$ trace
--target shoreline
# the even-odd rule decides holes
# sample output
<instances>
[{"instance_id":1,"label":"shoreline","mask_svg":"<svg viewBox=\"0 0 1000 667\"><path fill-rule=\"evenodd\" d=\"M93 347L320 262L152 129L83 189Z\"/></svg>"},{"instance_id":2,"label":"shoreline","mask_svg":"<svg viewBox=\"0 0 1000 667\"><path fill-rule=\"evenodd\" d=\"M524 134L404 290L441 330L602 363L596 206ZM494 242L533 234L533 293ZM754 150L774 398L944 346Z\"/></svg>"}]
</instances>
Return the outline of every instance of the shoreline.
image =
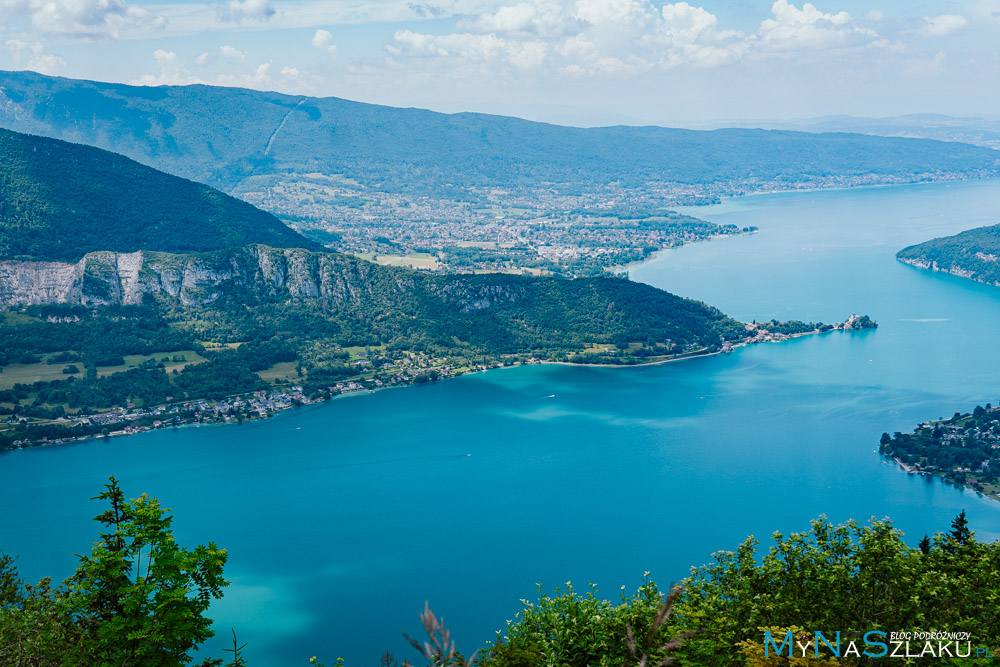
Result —
<instances>
[{"instance_id":1,"label":"shoreline","mask_svg":"<svg viewBox=\"0 0 1000 667\"><path fill-rule=\"evenodd\" d=\"M646 264L660 258L662 254L671 251L690 245L743 236L750 236L759 233L759 230L755 230L746 232L741 231L733 234L717 234L698 240L679 244L675 246L660 248L650 253L649 255L642 259L629 262L623 265L617 265L605 268L607 271L615 275L620 275L626 273L632 268ZM713 224L719 224L709 221L704 221Z\"/></svg>"},{"instance_id":2,"label":"shoreline","mask_svg":"<svg viewBox=\"0 0 1000 667\"><path fill-rule=\"evenodd\" d=\"M896 260L905 265L921 270L930 271L934 273L940 273L953 276L992 287L1000 287L1000 281L995 281L991 282L977 277L974 272L954 266L947 268L941 267L936 261L919 258L911 258L899 257L897 253Z\"/></svg>"},{"instance_id":3,"label":"shoreline","mask_svg":"<svg viewBox=\"0 0 1000 667\"><path fill-rule=\"evenodd\" d=\"M815 335L820 335L838 331L845 332L843 328L836 328L823 331L815 330L793 334L786 334L784 339L776 340L748 341L732 344L728 350L721 349L711 352L700 352L684 355L680 355L665 359L658 359L654 361L642 361L632 364L622 364L580 363L564 361L539 361L538 365L558 365L593 368L624 368L653 366L732 353L736 349L753 345L781 343L794 339ZM847 329L849 333L853 329Z\"/></svg>"},{"instance_id":4,"label":"shoreline","mask_svg":"<svg viewBox=\"0 0 1000 667\"><path fill-rule=\"evenodd\" d=\"M870 184L851 186L818 187L763 190L733 195L719 195L719 201L699 204L688 204L669 207L672 211L697 217L706 209L713 206L724 206L747 198L791 194L819 193L871 189L882 189L958 183L986 182L1000 179L1000 175L982 178L967 178L937 179L896 183ZM625 273L630 269L658 259L665 253L695 243L756 234L761 230L732 234L720 234L711 236L705 239L656 250L643 259L609 267L605 270L617 275ZM970 278L983 284L1000 286L1000 283L990 283ZM932 269L946 273L952 273L951 271L942 269ZM710 223L719 224L704 218L698 218ZM909 264L911 262L898 258L902 262Z\"/></svg>"},{"instance_id":5,"label":"shoreline","mask_svg":"<svg viewBox=\"0 0 1000 667\"><path fill-rule=\"evenodd\" d=\"M629 364L587 363L563 361L551 361L517 362L470 369L465 372L448 375L438 379L422 382L412 381L368 388L354 381L347 381L350 388L315 398L305 397L300 391L289 395L284 392L272 392L282 396L287 396L292 399L281 407L257 416L247 415L245 419L193 419L176 423L163 423L110 432L68 437L64 439L49 440L4 448L0 449L0 456L23 450L74 444L133 435L154 431L205 426L222 426L264 421L295 408L321 404L338 399L364 395L372 395L383 390L404 388L428 384L482 372L534 365L554 365L584 368L608 368L621 369L653 366L732 353L736 349L764 343L780 343L799 338L836 331L852 332L856 329L844 329L842 322L837 327L823 331L819 330L783 335L785 338L770 340L753 340L732 344L727 348L709 352L703 350L694 353L649 361L641 361ZM175 407L183 405L207 405L207 399L195 399L191 401L153 406L153 409ZM257 396L259 391L226 396L219 402L238 401ZM137 417L132 420L122 419L123 423L141 418Z\"/></svg>"},{"instance_id":6,"label":"shoreline","mask_svg":"<svg viewBox=\"0 0 1000 667\"><path fill-rule=\"evenodd\" d=\"M964 177L931 179L927 180L872 184L820 187L794 188L767 190L762 190L733 195L719 195L720 201L713 203L682 205L671 210L685 209L696 210L711 206L723 205L728 201L734 201L750 197L802 193L816 193L870 189L878 189L958 183L983 182L1000 180L1000 176L988 176L986 177Z\"/></svg>"},{"instance_id":7,"label":"shoreline","mask_svg":"<svg viewBox=\"0 0 1000 667\"><path fill-rule=\"evenodd\" d=\"M1000 492L992 494L977 490L968 484L955 482L946 478L940 473L923 470L904 463L897 457L889 457L884 454L880 453L880 455L883 459L888 458L897 464L905 473L926 477L937 480L945 485L954 487L963 491L973 493L977 496L991 500L996 502L1000 502Z\"/></svg>"}]
</instances>

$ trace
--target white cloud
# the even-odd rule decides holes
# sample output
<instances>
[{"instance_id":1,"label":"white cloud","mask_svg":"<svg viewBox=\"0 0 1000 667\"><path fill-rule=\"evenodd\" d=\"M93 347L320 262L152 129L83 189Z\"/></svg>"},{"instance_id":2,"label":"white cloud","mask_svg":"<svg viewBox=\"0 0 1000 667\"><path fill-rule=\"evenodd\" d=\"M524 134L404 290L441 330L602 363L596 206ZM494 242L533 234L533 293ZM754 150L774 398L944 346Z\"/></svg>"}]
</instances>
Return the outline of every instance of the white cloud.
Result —
<instances>
[{"instance_id":1,"label":"white cloud","mask_svg":"<svg viewBox=\"0 0 1000 667\"><path fill-rule=\"evenodd\" d=\"M212 52L206 51L201 53L194 58L194 64L199 67L205 67L215 62L216 58Z\"/></svg>"},{"instance_id":2,"label":"white cloud","mask_svg":"<svg viewBox=\"0 0 1000 667\"><path fill-rule=\"evenodd\" d=\"M523 71L534 70L541 68L545 62L548 52L548 46L543 42L539 41L521 42L520 48L513 50L508 54L507 59L509 63L518 69Z\"/></svg>"},{"instance_id":3,"label":"white cloud","mask_svg":"<svg viewBox=\"0 0 1000 667\"><path fill-rule=\"evenodd\" d=\"M944 52L939 52L930 59L913 59L906 62L905 73L909 76L919 78L926 78L939 77L945 73L945 68L944 63L946 56Z\"/></svg>"},{"instance_id":4,"label":"white cloud","mask_svg":"<svg viewBox=\"0 0 1000 667\"><path fill-rule=\"evenodd\" d=\"M246 58L246 54L242 52L230 45L227 44L220 47L220 53L222 58L230 62L244 62Z\"/></svg>"},{"instance_id":5,"label":"white cloud","mask_svg":"<svg viewBox=\"0 0 1000 667\"><path fill-rule=\"evenodd\" d=\"M201 79L194 77L183 67L179 58L175 52L158 49L154 51L153 56L160 70L159 74L144 74L130 82L134 85L152 86L169 85L183 85L195 83L205 83Z\"/></svg>"},{"instance_id":6,"label":"white cloud","mask_svg":"<svg viewBox=\"0 0 1000 667\"><path fill-rule=\"evenodd\" d=\"M701 7L694 7L685 2L665 5L661 11L666 30L671 37L686 42L693 42L708 31L715 30L718 22L717 17Z\"/></svg>"},{"instance_id":7,"label":"white cloud","mask_svg":"<svg viewBox=\"0 0 1000 667\"><path fill-rule=\"evenodd\" d=\"M656 10L648 0L577 0L575 18L595 26L600 26L608 24L629 25L650 25L656 21Z\"/></svg>"},{"instance_id":8,"label":"white cloud","mask_svg":"<svg viewBox=\"0 0 1000 667\"><path fill-rule=\"evenodd\" d=\"M239 23L245 20L266 21L275 15L276 11L270 0L227 0L215 5L218 17L223 21Z\"/></svg>"},{"instance_id":9,"label":"white cloud","mask_svg":"<svg viewBox=\"0 0 1000 667\"><path fill-rule=\"evenodd\" d=\"M963 16L957 15L946 14L935 17L925 17L923 26L917 30L919 35L931 37L945 36L953 33L965 27L969 23L968 19Z\"/></svg>"},{"instance_id":10,"label":"white cloud","mask_svg":"<svg viewBox=\"0 0 1000 667\"><path fill-rule=\"evenodd\" d=\"M271 63L262 63L252 73L236 74L223 74L218 76L216 82L222 85L258 89L273 89L274 85L270 73Z\"/></svg>"},{"instance_id":11,"label":"white cloud","mask_svg":"<svg viewBox=\"0 0 1000 667\"><path fill-rule=\"evenodd\" d=\"M746 44L744 36L741 32L732 30L721 31L717 29L718 21L716 16L701 7L695 7L685 2L665 5L661 11L663 22L660 31L669 42L669 48L665 52L665 65L676 66L683 64L690 64L700 67L714 67L724 65L739 59L746 53Z\"/></svg>"},{"instance_id":12,"label":"white cloud","mask_svg":"<svg viewBox=\"0 0 1000 667\"><path fill-rule=\"evenodd\" d=\"M166 24L166 19L140 6L127 3L123 0L0 0L0 18L27 18L36 33L62 35L93 39L118 39L124 31L134 29L162 29Z\"/></svg>"},{"instance_id":13,"label":"white cloud","mask_svg":"<svg viewBox=\"0 0 1000 667\"><path fill-rule=\"evenodd\" d=\"M456 30L461 31L485 34L489 33L503 35L520 35L526 37L558 37L574 32L578 27L579 22L568 14L563 3L550 0L528 0L514 5L502 6L495 11L474 16L462 15L455 17Z\"/></svg>"},{"instance_id":14,"label":"white cloud","mask_svg":"<svg viewBox=\"0 0 1000 667\"><path fill-rule=\"evenodd\" d=\"M65 61L60 57L56 55L44 53L44 46L40 41L32 44L12 38L5 43L11 54L15 65L24 65L26 69L32 70L45 74L52 74L65 65Z\"/></svg>"},{"instance_id":15,"label":"white cloud","mask_svg":"<svg viewBox=\"0 0 1000 667\"><path fill-rule=\"evenodd\" d=\"M317 29L312 39L312 45L317 48L327 52L331 55L336 55L337 47L333 42L333 36L329 31L321 29Z\"/></svg>"},{"instance_id":16,"label":"white cloud","mask_svg":"<svg viewBox=\"0 0 1000 667\"><path fill-rule=\"evenodd\" d=\"M491 62L501 59L503 55L511 46L508 42L494 35L477 35L461 33L439 36L428 35L405 30L395 32L394 41L387 48L392 55L406 55L422 57L458 58L464 61L481 62Z\"/></svg>"},{"instance_id":17,"label":"white cloud","mask_svg":"<svg viewBox=\"0 0 1000 667\"><path fill-rule=\"evenodd\" d=\"M324 80L322 77L303 71L298 68L289 66L284 66L280 72L280 88L284 91L305 94L315 94L319 92L319 88Z\"/></svg>"},{"instance_id":18,"label":"white cloud","mask_svg":"<svg viewBox=\"0 0 1000 667\"><path fill-rule=\"evenodd\" d=\"M834 14L824 13L807 1L800 10L786 0L776 0L772 6L774 18L762 21L755 37L764 49L776 52L813 52L846 45L878 36L873 30L855 26L850 15L845 10Z\"/></svg>"},{"instance_id":19,"label":"white cloud","mask_svg":"<svg viewBox=\"0 0 1000 667\"><path fill-rule=\"evenodd\" d=\"M143 75L131 82L136 85L154 86L163 85L182 85L192 83L202 83L199 79L190 77L182 67L179 59L176 53L158 49L153 54L161 73L157 75L151 74Z\"/></svg>"},{"instance_id":20,"label":"white cloud","mask_svg":"<svg viewBox=\"0 0 1000 667\"><path fill-rule=\"evenodd\" d=\"M556 49L560 54L573 61L587 61L596 60L599 56L600 51L596 43L581 35L577 35L567 39Z\"/></svg>"},{"instance_id":21,"label":"white cloud","mask_svg":"<svg viewBox=\"0 0 1000 667\"><path fill-rule=\"evenodd\" d=\"M455 20L456 32L444 35L423 34L412 30L399 30L386 49L396 62L407 57L431 59L458 72L469 66L498 65L516 70L535 70L543 68L571 76L628 74L657 68L696 67L717 67L743 60L790 56L813 58L830 49L860 49L881 40L877 32L852 18L846 11L828 13L807 2L798 8L787 0L776 0L771 7L772 17L762 21L755 32L748 35L736 30L719 28L719 18L708 10L685 1L667 4L658 10L649 0L564 0L561 4L550 0L525 0L474 16L462 16Z\"/></svg>"}]
</instances>

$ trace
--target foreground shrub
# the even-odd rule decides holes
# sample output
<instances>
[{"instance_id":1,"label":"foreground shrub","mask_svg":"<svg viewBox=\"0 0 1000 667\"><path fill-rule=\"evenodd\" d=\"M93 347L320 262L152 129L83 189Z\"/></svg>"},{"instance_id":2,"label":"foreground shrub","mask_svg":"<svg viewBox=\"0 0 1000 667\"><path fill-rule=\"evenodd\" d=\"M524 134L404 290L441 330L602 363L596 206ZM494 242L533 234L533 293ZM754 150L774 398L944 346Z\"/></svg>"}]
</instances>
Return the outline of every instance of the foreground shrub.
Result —
<instances>
[{"instance_id":1,"label":"foreground shrub","mask_svg":"<svg viewBox=\"0 0 1000 667\"><path fill-rule=\"evenodd\" d=\"M220 598L227 582L222 575L227 553L212 543L189 550L176 545L171 528L172 518L156 499L144 495L128 501L113 476L97 499L108 501L109 509L94 518L107 528L88 556L81 556L76 573L57 588L47 578L35 587L20 580L11 557L0 557L0 665L43 667L59 665L170 667L192 663L190 653L213 634L205 614L212 599ZM211 660L203 665L222 664Z\"/></svg>"}]
</instances>

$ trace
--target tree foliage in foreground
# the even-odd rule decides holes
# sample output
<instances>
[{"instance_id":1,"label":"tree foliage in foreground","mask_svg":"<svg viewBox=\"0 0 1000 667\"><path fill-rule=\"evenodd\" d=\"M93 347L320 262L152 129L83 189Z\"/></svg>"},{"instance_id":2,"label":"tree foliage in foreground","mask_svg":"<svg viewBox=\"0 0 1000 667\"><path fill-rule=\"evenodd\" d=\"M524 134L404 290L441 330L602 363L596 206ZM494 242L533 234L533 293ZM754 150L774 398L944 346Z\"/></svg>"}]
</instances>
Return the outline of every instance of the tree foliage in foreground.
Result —
<instances>
[{"instance_id":1,"label":"tree foliage in foreground","mask_svg":"<svg viewBox=\"0 0 1000 667\"><path fill-rule=\"evenodd\" d=\"M823 517L812 522L811 530L786 536L775 532L773 545L761 556L758 541L751 536L734 551L717 552L712 563L693 569L667 620L657 631L651 646L679 643L666 657L675 664L696 667L724 667L844 664L893 664L896 660L844 659L840 661L763 658L763 632L766 627L778 638L791 628L834 635L838 629L844 636L874 630L912 632L971 632L972 645L998 649L1000 626L1000 544L976 541L963 513L953 522L951 531L926 538L922 547L910 548L888 518L863 525L853 520L836 526ZM629 623L636 638L653 623L663 596L647 578L636 594L616 604L598 598L594 589L581 594L570 588L525 604L514 621L505 627L481 660L483 667L634 665L625 625ZM922 659L907 664L976 664L976 659ZM655 653L650 664L660 664Z\"/></svg>"},{"instance_id":2,"label":"tree foliage in foreground","mask_svg":"<svg viewBox=\"0 0 1000 667\"><path fill-rule=\"evenodd\" d=\"M779 638L788 632L857 635L870 631L970 633L972 645L997 650L1000 626L1000 543L977 541L962 512L947 532L925 537L913 549L888 519L834 524L820 517L807 532L773 535L774 544L762 555L752 535L733 551L722 551L665 595L645 573L640 588L614 602L600 597L594 584L581 592L570 583L523 605L490 644L467 659L457 651L449 630L426 608L421 620L430 641L415 644L423 661L435 667L597 667L675 665L694 667L763 667L878 664L878 658L780 657L765 654L764 630ZM193 663L193 653L212 633L206 609L228 583L222 576L227 553L213 544L185 550L174 542L166 509L145 494L128 502L113 477L99 496L109 507L95 518L105 527L91 553L81 557L76 573L57 587L47 579L31 586L19 578L12 557L0 556L0 665L48 667L69 665L174 667ZM984 659L922 658L905 664L980 665ZM248 666L235 637L229 666ZM197 664L206 667L219 667L224 660L212 657ZM399 667L387 651L379 666Z\"/></svg>"},{"instance_id":3,"label":"tree foliage in foreground","mask_svg":"<svg viewBox=\"0 0 1000 667\"><path fill-rule=\"evenodd\" d=\"M191 652L212 635L211 620L204 615L211 601L220 597L227 582L222 573L228 554L213 543L186 550L175 543L171 528L172 518L160 503L144 494L128 501L113 476L97 499L107 501L109 507L94 519L106 527L89 555L81 556L77 571L59 587L53 587L49 578L32 587L19 578L11 557L0 557L0 665L58 666L67 665L165 667L192 663ZM201 665L216 665L222 662L208 660Z\"/></svg>"}]
</instances>

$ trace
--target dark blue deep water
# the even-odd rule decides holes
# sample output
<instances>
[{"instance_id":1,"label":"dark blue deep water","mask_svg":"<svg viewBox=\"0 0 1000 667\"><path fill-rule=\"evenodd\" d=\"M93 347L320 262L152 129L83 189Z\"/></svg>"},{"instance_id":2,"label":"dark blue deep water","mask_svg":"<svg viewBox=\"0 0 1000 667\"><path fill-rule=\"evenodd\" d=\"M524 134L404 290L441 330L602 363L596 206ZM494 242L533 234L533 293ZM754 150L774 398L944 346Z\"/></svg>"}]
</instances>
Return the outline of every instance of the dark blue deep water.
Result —
<instances>
[{"instance_id":1,"label":"dark blue deep water","mask_svg":"<svg viewBox=\"0 0 1000 667\"><path fill-rule=\"evenodd\" d=\"M384 648L415 659L399 633L416 634L425 599L453 626L461 650L482 646L536 587L596 582L613 598L622 584L634 587L645 569L665 585L748 535L807 529L809 520L824 513L836 521L891 516L914 543L926 532L941 530L964 507L980 536L1000 538L1000 503L901 471L874 453L882 431L908 430L918 422L1000 399L1000 289L907 267L893 257L905 245L1000 220L1000 181L757 196L690 211L713 222L759 226L759 234L687 246L631 269L631 278L714 304L735 317L840 321L852 312L868 313L882 325L877 331L816 336L657 367L616 369L545 366L492 371L434 384L348 397L247 425L184 429L0 455L0 551L19 554L24 575L66 577L96 537L94 497L109 474L119 477L130 496L149 491L174 510L176 535L183 545L213 540L229 549L232 586L213 610L221 638L235 627L254 666L303 664L315 653L328 663L342 655L351 667L373 665ZM220 656L220 640L206 648Z\"/></svg>"}]
</instances>

